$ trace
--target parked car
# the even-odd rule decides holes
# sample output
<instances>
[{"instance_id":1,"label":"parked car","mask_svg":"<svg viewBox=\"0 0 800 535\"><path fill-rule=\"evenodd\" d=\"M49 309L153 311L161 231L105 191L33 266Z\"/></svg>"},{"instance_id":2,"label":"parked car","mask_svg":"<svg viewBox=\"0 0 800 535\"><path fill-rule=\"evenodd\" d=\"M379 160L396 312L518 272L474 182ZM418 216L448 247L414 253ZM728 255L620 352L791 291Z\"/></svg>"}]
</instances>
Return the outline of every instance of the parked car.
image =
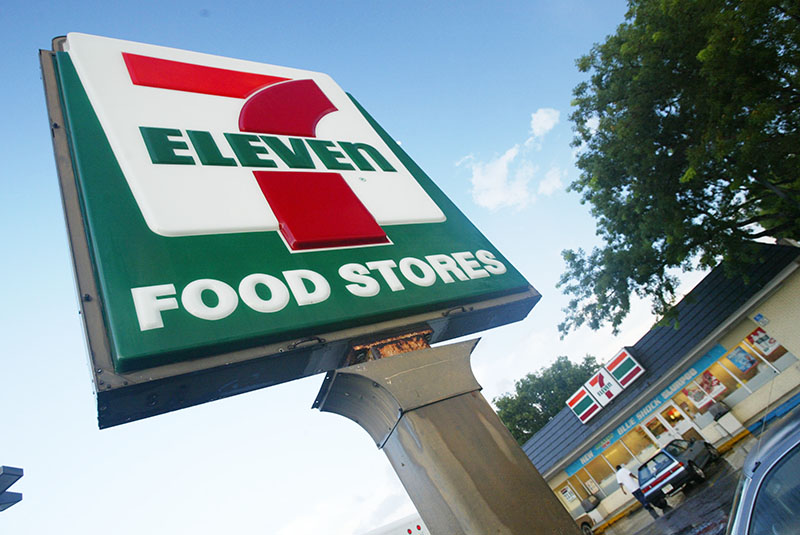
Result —
<instances>
[{"instance_id":1,"label":"parked car","mask_svg":"<svg viewBox=\"0 0 800 535\"><path fill-rule=\"evenodd\" d=\"M760 438L758 444L753 446L745 461L733 503L726 535L792 535L797 533L800 525L800 409L795 409L780 421Z\"/></svg>"},{"instance_id":2,"label":"parked car","mask_svg":"<svg viewBox=\"0 0 800 535\"><path fill-rule=\"evenodd\" d=\"M673 440L665 446L650 459L641 465L638 470L638 481L644 496L648 502L658 506L665 496L676 492L689 482L698 482L705 479L705 469L707 465L719 458L719 453L710 443L693 440L688 441L684 440Z\"/></svg>"},{"instance_id":3,"label":"parked car","mask_svg":"<svg viewBox=\"0 0 800 535\"><path fill-rule=\"evenodd\" d=\"M592 529L595 524L595 520L587 513L582 515L575 519L577 524L580 528L582 535L593 535L593 529Z\"/></svg>"},{"instance_id":4,"label":"parked car","mask_svg":"<svg viewBox=\"0 0 800 535\"><path fill-rule=\"evenodd\" d=\"M597 508L600 502L600 498L595 495L590 495L581 501L581 506L584 510L584 514L577 517L575 521L580 528L582 535L592 535L593 531L593 526L603 517L598 513Z\"/></svg>"}]
</instances>

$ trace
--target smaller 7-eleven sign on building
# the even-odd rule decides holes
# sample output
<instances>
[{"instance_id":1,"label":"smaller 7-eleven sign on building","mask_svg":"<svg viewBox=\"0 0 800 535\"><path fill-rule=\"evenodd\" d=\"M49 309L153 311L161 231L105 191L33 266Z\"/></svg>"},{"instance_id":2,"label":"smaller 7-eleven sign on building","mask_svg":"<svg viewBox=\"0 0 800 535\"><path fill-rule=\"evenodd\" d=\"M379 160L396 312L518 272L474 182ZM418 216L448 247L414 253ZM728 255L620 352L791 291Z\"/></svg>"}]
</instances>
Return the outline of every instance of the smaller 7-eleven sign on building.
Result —
<instances>
[{"instance_id":1,"label":"smaller 7-eleven sign on building","mask_svg":"<svg viewBox=\"0 0 800 535\"><path fill-rule=\"evenodd\" d=\"M583 423L587 422L597 414L637 378L643 374L645 370L632 356L629 348L623 348L607 363L602 367L572 396L567 400L567 404Z\"/></svg>"},{"instance_id":2,"label":"smaller 7-eleven sign on building","mask_svg":"<svg viewBox=\"0 0 800 535\"><path fill-rule=\"evenodd\" d=\"M585 423L597 414L601 408L601 405L596 401L585 387L581 387L574 395L567 400L567 404L570 408L578 417L582 423Z\"/></svg>"}]
</instances>

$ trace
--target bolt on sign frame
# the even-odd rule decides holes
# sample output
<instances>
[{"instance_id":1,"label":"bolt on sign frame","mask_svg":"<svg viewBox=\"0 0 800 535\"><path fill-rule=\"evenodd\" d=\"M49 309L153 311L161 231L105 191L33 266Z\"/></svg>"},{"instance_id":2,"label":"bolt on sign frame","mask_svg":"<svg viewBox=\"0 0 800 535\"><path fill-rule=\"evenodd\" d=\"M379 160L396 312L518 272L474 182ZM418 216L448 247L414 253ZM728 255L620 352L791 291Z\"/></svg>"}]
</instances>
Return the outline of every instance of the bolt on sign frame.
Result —
<instances>
[{"instance_id":1,"label":"bolt on sign frame","mask_svg":"<svg viewBox=\"0 0 800 535\"><path fill-rule=\"evenodd\" d=\"M53 49L39 51L51 131L97 401L99 427L104 428L338 368L353 360L353 349L365 340L424 331L432 344L523 319L541 297L360 105L324 74L82 34L70 34L53 40Z\"/></svg>"}]
</instances>

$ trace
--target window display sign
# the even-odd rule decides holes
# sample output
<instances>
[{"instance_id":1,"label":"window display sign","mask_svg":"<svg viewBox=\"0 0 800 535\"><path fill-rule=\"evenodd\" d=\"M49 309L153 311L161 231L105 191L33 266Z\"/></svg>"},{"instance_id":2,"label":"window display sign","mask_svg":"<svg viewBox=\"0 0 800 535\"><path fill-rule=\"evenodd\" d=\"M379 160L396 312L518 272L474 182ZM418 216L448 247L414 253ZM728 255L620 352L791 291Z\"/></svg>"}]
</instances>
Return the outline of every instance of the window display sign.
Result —
<instances>
[{"instance_id":1,"label":"window display sign","mask_svg":"<svg viewBox=\"0 0 800 535\"><path fill-rule=\"evenodd\" d=\"M710 371L704 371L698 380L700 387L711 397L715 399L727 390L726 386Z\"/></svg>"},{"instance_id":2,"label":"window display sign","mask_svg":"<svg viewBox=\"0 0 800 535\"><path fill-rule=\"evenodd\" d=\"M744 373L749 371L758 364L758 360L747 352L746 350L739 346L734 348L727 356L731 363L742 372Z\"/></svg>"},{"instance_id":3,"label":"window display sign","mask_svg":"<svg viewBox=\"0 0 800 535\"><path fill-rule=\"evenodd\" d=\"M697 409L699 411L703 412L713 404L714 400L710 397L698 386L694 384L690 384L682 391L691 401Z\"/></svg>"},{"instance_id":4,"label":"window display sign","mask_svg":"<svg viewBox=\"0 0 800 535\"><path fill-rule=\"evenodd\" d=\"M763 329L759 327L749 334L746 339L749 344L755 347L765 355L769 355L779 347L781 346L776 339L768 335Z\"/></svg>"},{"instance_id":5,"label":"window display sign","mask_svg":"<svg viewBox=\"0 0 800 535\"><path fill-rule=\"evenodd\" d=\"M568 486L566 486L561 488L559 492L563 498L567 502L572 502L578 499L573 490Z\"/></svg>"},{"instance_id":6,"label":"window display sign","mask_svg":"<svg viewBox=\"0 0 800 535\"><path fill-rule=\"evenodd\" d=\"M102 427L333 369L344 364L352 338L419 327L430 329L432 343L523 319L540 296L351 96L326 74L88 35L71 33L41 57L61 184L79 286L95 373ZM162 389L155 381L182 376ZM131 406L120 410L123 396Z\"/></svg>"}]
</instances>

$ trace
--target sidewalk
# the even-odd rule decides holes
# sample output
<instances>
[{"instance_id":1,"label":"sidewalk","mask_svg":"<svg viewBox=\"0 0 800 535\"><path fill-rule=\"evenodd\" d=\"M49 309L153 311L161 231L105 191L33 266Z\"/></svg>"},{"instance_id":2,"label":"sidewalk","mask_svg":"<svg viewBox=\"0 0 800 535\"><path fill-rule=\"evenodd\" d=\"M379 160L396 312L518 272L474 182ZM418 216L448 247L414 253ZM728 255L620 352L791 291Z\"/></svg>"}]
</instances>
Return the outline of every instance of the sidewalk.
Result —
<instances>
[{"instance_id":1,"label":"sidewalk","mask_svg":"<svg viewBox=\"0 0 800 535\"><path fill-rule=\"evenodd\" d=\"M750 449L756 442L756 437L749 436L738 443L730 450L723 455L721 460L708 471L708 480L700 486L683 490L668 498L668 504L674 509L654 520L648 512L636 504L636 508L609 526L596 531L608 535L714 535L723 533L741 468ZM608 516L613 518L627 508L622 508Z\"/></svg>"}]
</instances>

